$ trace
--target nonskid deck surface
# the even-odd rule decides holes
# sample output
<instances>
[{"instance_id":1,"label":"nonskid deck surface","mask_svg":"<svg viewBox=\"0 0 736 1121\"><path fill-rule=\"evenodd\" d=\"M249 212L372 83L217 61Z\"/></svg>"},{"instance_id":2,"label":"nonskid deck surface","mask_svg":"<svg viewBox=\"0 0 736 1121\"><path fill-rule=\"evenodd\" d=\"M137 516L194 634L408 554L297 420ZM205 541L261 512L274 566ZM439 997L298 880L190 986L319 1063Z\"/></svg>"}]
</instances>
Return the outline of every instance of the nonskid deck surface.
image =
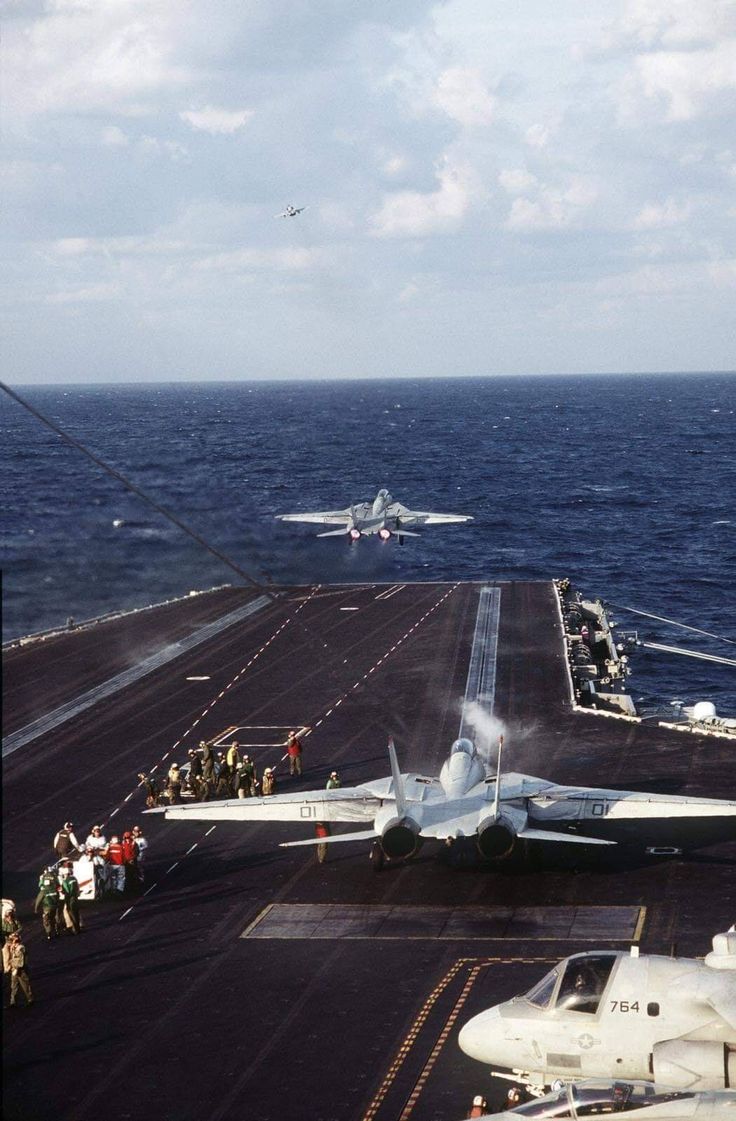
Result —
<instances>
[{"instance_id":1,"label":"nonskid deck surface","mask_svg":"<svg viewBox=\"0 0 736 1121\"><path fill-rule=\"evenodd\" d=\"M477 621L481 584L298 588L15 751L5 762L4 894L19 901L38 1003L6 1014L6 1117L87 1121L93 1117L194 1120L303 1117L346 1120L462 1117L476 1092L499 1096L484 1071L457 1048L457 1029L473 1012L531 986L551 961L594 945L619 949L639 934L644 951L701 954L736 915L736 843L663 863L561 858L532 866L479 868L474 860L425 846L412 864L373 872L363 843L334 846L321 866L310 848L278 849L278 842L308 835L302 826L168 821L143 817L137 772L186 760L186 747L236 730L260 767L279 764L287 728L307 725L303 780L290 779L280 763L281 790L322 786L334 767L346 785L388 773L387 736L395 736L402 770L436 774L459 728ZM558 612L551 583L500 583L494 673L479 668L477 680L492 684L494 713L506 726L507 768L562 782L736 798L731 744L611 719L570 713ZM106 823L107 836L140 822L150 841L144 897L86 905L83 936L45 944L30 909L39 870L49 859L53 833L69 817L82 835L95 820ZM46 712L120 671L119 656L136 627L126 616L98 630L97 651L74 633L53 639L55 649L29 646L11 653L10 727L27 724L28 700L17 701L21 678L52 681ZM165 609L159 634L147 618L145 656L244 604L255 592L231 590L205 608L202 597ZM318 937L314 922L296 938L277 933L305 906L333 935ZM379 936L391 926L402 936Z\"/></svg>"}]
</instances>

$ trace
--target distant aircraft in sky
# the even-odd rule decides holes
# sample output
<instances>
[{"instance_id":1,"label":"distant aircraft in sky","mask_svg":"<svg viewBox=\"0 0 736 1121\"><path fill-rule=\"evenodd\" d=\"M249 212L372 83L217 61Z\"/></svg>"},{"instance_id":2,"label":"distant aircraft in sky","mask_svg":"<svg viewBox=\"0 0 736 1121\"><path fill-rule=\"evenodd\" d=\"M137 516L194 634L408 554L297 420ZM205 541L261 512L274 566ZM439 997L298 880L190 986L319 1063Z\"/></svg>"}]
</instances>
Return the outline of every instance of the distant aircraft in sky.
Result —
<instances>
[{"instance_id":1,"label":"distant aircraft in sky","mask_svg":"<svg viewBox=\"0 0 736 1121\"><path fill-rule=\"evenodd\" d=\"M399 861L412 857L425 839L447 844L462 838L471 838L485 859L503 859L526 841L610 846L622 842L642 849L649 845L693 847L733 838L736 831L736 801L564 786L519 773L501 773L501 747L496 775L489 775L485 764L470 739L456 739L438 777L400 773L393 740L388 743L392 775L351 787L296 792L257 798L177 805L147 812L165 813L167 819L194 820L363 824L364 830L280 843L282 848L362 840L374 842L372 858L379 868L384 859Z\"/></svg>"},{"instance_id":2,"label":"distant aircraft in sky","mask_svg":"<svg viewBox=\"0 0 736 1121\"><path fill-rule=\"evenodd\" d=\"M722 1090L736 1085L736 930L714 936L713 949L703 960L647 955L617 951L599 950L576 954L560 962L528 992L479 1013L464 1024L459 1033L459 1046L467 1055L489 1066L510 1069L531 1085L549 1085L553 1080L587 1077L649 1079L678 1091ZM674 1115L693 1117L693 1113L673 1111ZM560 1111L555 1117L570 1116Z\"/></svg>"},{"instance_id":3,"label":"distant aircraft in sky","mask_svg":"<svg viewBox=\"0 0 736 1121\"><path fill-rule=\"evenodd\" d=\"M296 208L292 205L288 205L283 212L280 213L274 216L280 218L293 218L307 209L307 206Z\"/></svg>"},{"instance_id":4,"label":"distant aircraft in sky","mask_svg":"<svg viewBox=\"0 0 736 1121\"><path fill-rule=\"evenodd\" d=\"M372 503L366 502L354 504L344 510L316 512L312 513L275 515L277 519L283 521L337 525L342 528L318 534L317 537L346 536L352 542L356 542L363 536L377 535L384 541L396 535L401 545L405 536L420 536L404 528L408 525L424 525L448 523L463 523L472 520L472 516L413 511L393 499L387 489L381 489Z\"/></svg>"}]
</instances>

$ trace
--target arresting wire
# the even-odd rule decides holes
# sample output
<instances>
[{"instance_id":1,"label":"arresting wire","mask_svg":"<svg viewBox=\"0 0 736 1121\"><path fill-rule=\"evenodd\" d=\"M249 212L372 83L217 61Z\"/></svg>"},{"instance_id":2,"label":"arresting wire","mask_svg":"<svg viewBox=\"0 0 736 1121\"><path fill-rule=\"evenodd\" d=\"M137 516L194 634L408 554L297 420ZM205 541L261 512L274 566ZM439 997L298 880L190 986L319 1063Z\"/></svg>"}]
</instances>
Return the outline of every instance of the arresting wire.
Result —
<instances>
[{"instance_id":1,"label":"arresting wire","mask_svg":"<svg viewBox=\"0 0 736 1121\"><path fill-rule=\"evenodd\" d=\"M626 606L613 603L607 600L606 605L616 609L630 612L634 614L666 623L670 625L712 638L729 644L736 645L736 640L728 637L715 634L711 632L656 615L648 612Z\"/></svg>"},{"instance_id":2,"label":"arresting wire","mask_svg":"<svg viewBox=\"0 0 736 1121\"><path fill-rule=\"evenodd\" d=\"M249 584L270 598L274 603L277 598L262 581L258 580L220 550L214 546L169 510L164 507L128 478L94 453L83 444L43 414L6 384L0 381L0 388L44 425L69 444L81 452L107 473L123 484L128 489L212 554Z\"/></svg>"}]
</instances>

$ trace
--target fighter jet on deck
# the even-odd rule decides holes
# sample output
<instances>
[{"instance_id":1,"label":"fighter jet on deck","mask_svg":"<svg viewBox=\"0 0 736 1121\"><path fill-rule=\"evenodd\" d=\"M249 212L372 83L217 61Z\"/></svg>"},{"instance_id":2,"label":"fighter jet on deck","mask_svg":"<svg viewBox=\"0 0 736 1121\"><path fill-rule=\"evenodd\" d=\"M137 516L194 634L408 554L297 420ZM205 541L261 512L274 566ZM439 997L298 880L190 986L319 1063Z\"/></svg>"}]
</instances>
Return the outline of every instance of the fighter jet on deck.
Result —
<instances>
[{"instance_id":1,"label":"fighter jet on deck","mask_svg":"<svg viewBox=\"0 0 736 1121\"><path fill-rule=\"evenodd\" d=\"M342 528L318 534L318 537L347 536L349 541L356 542L363 536L377 535L384 541L396 535L401 545L405 536L420 536L404 528L408 525L423 525L449 523L463 523L472 520L471 516L413 511L393 499L387 489L380 489L373 503L365 502L352 505L345 510L316 512L312 513L275 515L277 519L283 521L337 525Z\"/></svg>"},{"instance_id":2,"label":"fighter jet on deck","mask_svg":"<svg viewBox=\"0 0 736 1121\"><path fill-rule=\"evenodd\" d=\"M523 841L611 846L623 841L638 846L676 846L676 850L736 838L736 801L731 801L564 786L514 772L501 773L501 745L496 775L490 774L470 739L455 740L438 778L400 772L393 740L388 742L392 775L349 788L295 792L266 797L178 805L150 811L176 820L267 821L364 824L364 830L286 842L281 847L361 841L373 841L372 859L378 868L384 860L397 861L413 857L424 840L449 843L462 838L472 838L485 859L504 859Z\"/></svg>"},{"instance_id":3,"label":"fighter jet on deck","mask_svg":"<svg viewBox=\"0 0 736 1121\"><path fill-rule=\"evenodd\" d=\"M307 206L296 208L289 204L284 211L274 216L278 218L293 218L307 209Z\"/></svg>"},{"instance_id":4,"label":"fighter jet on deck","mask_svg":"<svg viewBox=\"0 0 736 1121\"><path fill-rule=\"evenodd\" d=\"M722 1091L697 1092L677 1090L648 1082L623 1079L609 1080L591 1080L567 1084L551 1093L513 1109L480 1116L478 1121L518 1121L522 1118L536 1118L540 1121L563 1118L568 1120L620 1113L635 1113L628 1121L730 1121L736 1116L736 1092Z\"/></svg>"},{"instance_id":5,"label":"fighter jet on deck","mask_svg":"<svg viewBox=\"0 0 736 1121\"><path fill-rule=\"evenodd\" d=\"M647 1079L681 1090L718 1090L736 1086L736 931L732 930L713 938L713 951L701 960L598 950L574 955L561 962L528 992L478 1014L461 1027L459 1047L471 1057L489 1065L512 1069L525 1082L548 1085L554 1080L593 1077Z\"/></svg>"}]
</instances>

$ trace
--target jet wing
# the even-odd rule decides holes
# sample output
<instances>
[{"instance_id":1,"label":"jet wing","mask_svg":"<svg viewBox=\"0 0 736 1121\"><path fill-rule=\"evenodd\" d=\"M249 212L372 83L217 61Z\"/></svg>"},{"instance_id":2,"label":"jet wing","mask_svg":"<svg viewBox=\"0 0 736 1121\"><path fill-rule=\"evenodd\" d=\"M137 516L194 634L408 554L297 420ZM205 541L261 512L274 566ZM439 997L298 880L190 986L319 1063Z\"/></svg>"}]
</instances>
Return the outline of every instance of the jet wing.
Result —
<instances>
[{"instance_id":1,"label":"jet wing","mask_svg":"<svg viewBox=\"0 0 736 1121\"><path fill-rule=\"evenodd\" d=\"M338 789L297 792L256 798L233 799L176 805L144 812L163 814L166 819L201 821L291 821L307 823L326 822L368 823L373 821L382 801L363 790Z\"/></svg>"},{"instance_id":2,"label":"jet wing","mask_svg":"<svg viewBox=\"0 0 736 1121\"><path fill-rule=\"evenodd\" d=\"M399 517L402 525L409 524L423 525L449 523L463 523L473 520L471 516L430 512L413 511L399 503L393 503L385 509L388 517Z\"/></svg>"},{"instance_id":3,"label":"jet wing","mask_svg":"<svg viewBox=\"0 0 736 1121\"><path fill-rule=\"evenodd\" d=\"M280 520L286 522L298 522L337 525L348 525L352 519L352 514L349 508L347 510L339 511L331 511L295 514L287 514L275 515L276 520Z\"/></svg>"}]
</instances>

